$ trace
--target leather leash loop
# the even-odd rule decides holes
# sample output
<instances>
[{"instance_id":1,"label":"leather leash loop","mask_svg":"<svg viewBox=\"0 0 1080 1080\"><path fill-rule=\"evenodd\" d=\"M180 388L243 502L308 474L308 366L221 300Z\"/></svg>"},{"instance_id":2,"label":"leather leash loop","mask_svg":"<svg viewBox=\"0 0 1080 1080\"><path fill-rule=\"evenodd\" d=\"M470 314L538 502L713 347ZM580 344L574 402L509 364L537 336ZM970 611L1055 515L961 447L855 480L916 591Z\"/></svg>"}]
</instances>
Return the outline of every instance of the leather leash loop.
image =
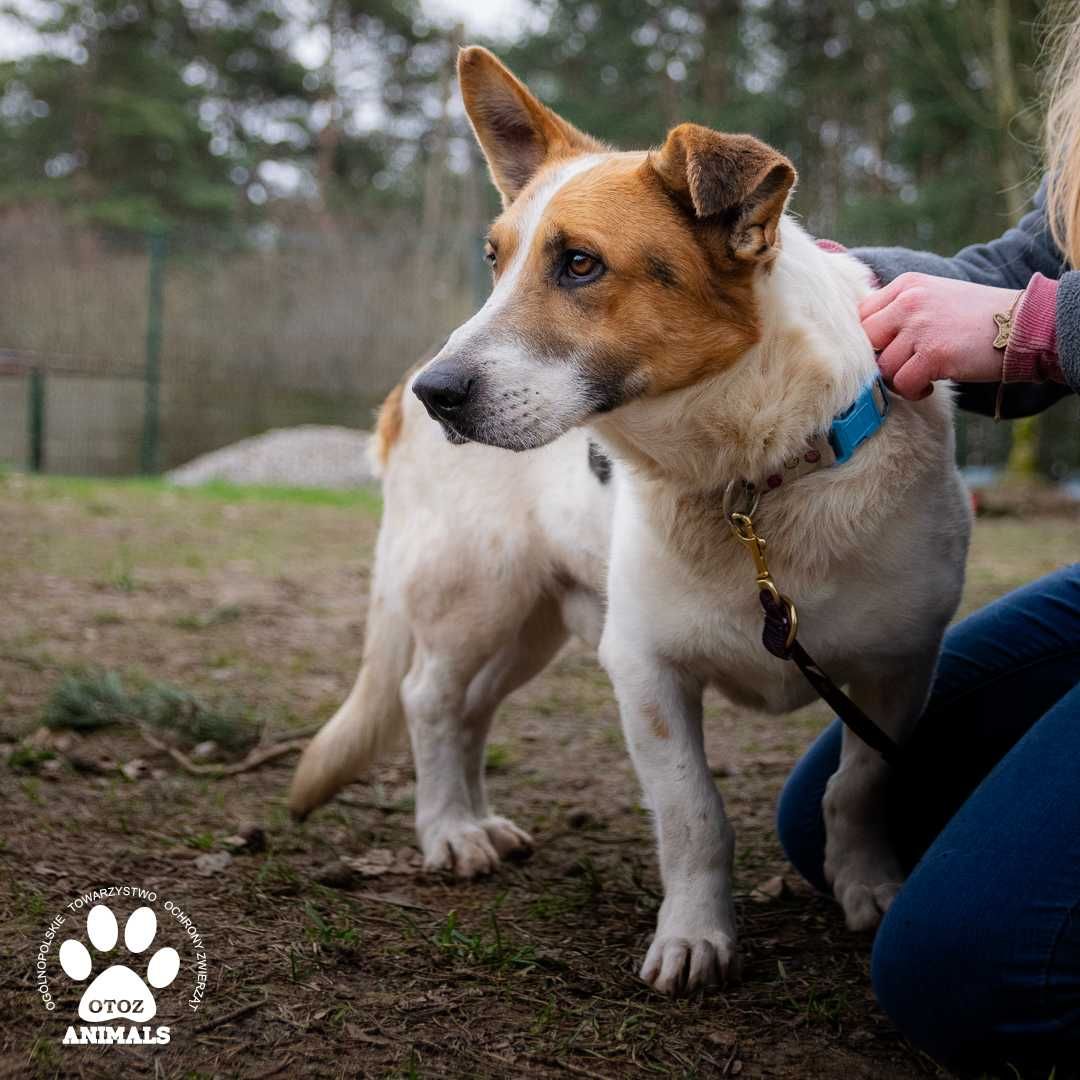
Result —
<instances>
[{"instance_id":1,"label":"leather leash loop","mask_svg":"<svg viewBox=\"0 0 1080 1080\"><path fill-rule=\"evenodd\" d=\"M762 642L768 652L779 659L794 661L814 690L837 714L841 720L851 731L892 765L899 763L901 751L895 742L861 710L859 706L824 673L798 641L798 614L794 603L780 592L768 568L765 539L756 533L752 518L758 503L758 496L752 485L744 483L742 492L735 492L733 481L724 492L724 514L733 534L747 549L754 563L759 596L764 615ZM744 512L733 510L737 500L745 508Z\"/></svg>"}]
</instances>

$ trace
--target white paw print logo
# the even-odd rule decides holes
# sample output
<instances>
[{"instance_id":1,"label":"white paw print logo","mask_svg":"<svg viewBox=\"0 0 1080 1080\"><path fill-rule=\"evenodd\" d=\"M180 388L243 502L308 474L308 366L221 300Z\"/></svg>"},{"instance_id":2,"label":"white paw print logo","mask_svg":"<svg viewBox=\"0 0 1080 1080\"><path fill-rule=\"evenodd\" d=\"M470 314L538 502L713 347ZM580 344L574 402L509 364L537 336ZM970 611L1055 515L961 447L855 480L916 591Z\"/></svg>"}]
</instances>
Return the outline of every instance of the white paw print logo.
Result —
<instances>
[{"instance_id":1,"label":"white paw print logo","mask_svg":"<svg viewBox=\"0 0 1080 1080\"><path fill-rule=\"evenodd\" d=\"M163 989L173 982L179 971L180 959L176 949L165 947L157 950L147 963L145 980L124 964L113 964L100 973L87 988L80 1000L78 1014L86 1022L100 1022L123 1018L141 1022L149 1021L156 1013L156 1002L146 982L156 989ZM90 942L97 952L110 952L118 941L118 924L115 916L108 906L98 904L88 912L86 928ZM134 911L124 926L124 944L130 953L139 954L145 952L153 941L157 928L156 915L150 907L143 906ZM69 937L59 948L59 961L64 972L74 981L81 982L90 976L93 966L92 956L81 941Z\"/></svg>"}]
</instances>

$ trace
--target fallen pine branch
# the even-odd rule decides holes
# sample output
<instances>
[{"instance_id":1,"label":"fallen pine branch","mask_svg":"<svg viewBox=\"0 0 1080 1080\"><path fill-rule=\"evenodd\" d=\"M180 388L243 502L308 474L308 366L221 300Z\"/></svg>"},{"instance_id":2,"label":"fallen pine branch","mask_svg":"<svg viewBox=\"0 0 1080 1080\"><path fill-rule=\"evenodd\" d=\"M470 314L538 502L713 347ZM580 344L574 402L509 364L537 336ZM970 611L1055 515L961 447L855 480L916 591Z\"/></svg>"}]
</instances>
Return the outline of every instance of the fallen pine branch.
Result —
<instances>
[{"instance_id":1,"label":"fallen pine branch","mask_svg":"<svg viewBox=\"0 0 1080 1080\"><path fill-rule=\"evenodd\" d=\"M308 739L318 733L325 725L325 721L323 721L290 731L282 731L266 737L265 741L274 744L286 741L292 741L300 739Z\"/></svg>"},{"instance_id":2,"label":"fallen pine branch","mask_svg":"<svg viewBox=\"0 0 1080 1080\"><path fill-rule=\"evenodd\" d=\"M166 754L187 773L194 776L215 777L229 777L253 770L271 761L290 753L302 751L308 743L308 739L298 739L255 748L242 760L230 764L196 763L181 751L156 737L141 725L139 730L142 737L151 747Z\"/></svg>"}]
</instances>

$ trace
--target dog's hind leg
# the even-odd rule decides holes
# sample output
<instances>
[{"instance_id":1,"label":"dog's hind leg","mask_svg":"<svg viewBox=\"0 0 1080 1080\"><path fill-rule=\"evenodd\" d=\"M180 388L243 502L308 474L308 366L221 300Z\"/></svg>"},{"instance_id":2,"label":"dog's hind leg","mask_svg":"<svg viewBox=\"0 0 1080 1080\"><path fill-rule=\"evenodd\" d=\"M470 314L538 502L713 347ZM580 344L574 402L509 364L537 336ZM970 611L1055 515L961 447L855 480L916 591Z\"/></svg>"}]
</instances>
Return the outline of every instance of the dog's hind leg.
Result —
<instances>
[{"instance_id":1,"label":"dog's hind leg","mask_svg":"<svg viewBox=\"0 0 1080 1080\"><path fill-rule=\"evenodd\" d=\"M887 834L885 806L890 767L879 754L845 727L839 768L828 783L822 806L826 829L825 875L843 909L849 930L862 931L874 929L904 882L904 874ZM891 672L883 668L851 682L849 695L897 742L902 744L920 716L928 696L937 656L936 648Z\"/></svg>"},{"instance_id":2,"label":"dog's hind leg","mask_svg":"<svg viewBox=\"0 0 1080 1080\"><path fill-rule=\"evenodd\" d=\"M416 771L416 829L427 869L452 869L458 876L468 878L494 871L500 859L525 856L532 850L531 837L507 819L488 812L483 773L486 740L494 713L502 698L542 670L568 636L555 602L542 596L519 628L509 627L502 637L504 643L479 664L459 633L456 639L465 647L455 652L452 638L435 635L444 642L442 650L421 643L402 688Z\"/></svg>"}]
</instances>

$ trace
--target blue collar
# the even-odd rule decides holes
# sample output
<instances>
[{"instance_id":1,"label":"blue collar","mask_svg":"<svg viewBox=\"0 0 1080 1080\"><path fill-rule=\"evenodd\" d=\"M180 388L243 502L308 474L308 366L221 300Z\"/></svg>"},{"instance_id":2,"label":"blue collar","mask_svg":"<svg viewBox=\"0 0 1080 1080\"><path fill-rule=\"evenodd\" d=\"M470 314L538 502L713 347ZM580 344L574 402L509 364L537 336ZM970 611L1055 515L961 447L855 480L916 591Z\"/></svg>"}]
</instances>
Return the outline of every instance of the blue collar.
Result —
<instances>
[{"instance_id":1,"label":"blue collar","mask_svg":"<svg viewBox=\"0 0 1080 1080\"><path fill-rule=\"evenodd\" d=\"M803 451L784 461L781 468L756 483L743 482L747 490L762 492L774 489L823 468L844 464L852 458L858 448L881 428L889 411L889 398L882 378L876 375L866 383L853 403L845 410L834 417L827 431L817 433L809 439ZM731 494L725 494L725 505L731 504Z\"/></svg>"},{"instance_id":2,"label":"blue collar","mask_svg":"<svg viewBox=\"0 0 1080 1080\"><path fill-rule=\"evenodd\" d=\"M845 411L835 416L826 437L835 455L834 465L845 464L853 455L860 445L876 433L882 426L889 410L889 401L884 382L880 375L876 375L865 385L856 399Z\"/></svg>"}]
</instances>

